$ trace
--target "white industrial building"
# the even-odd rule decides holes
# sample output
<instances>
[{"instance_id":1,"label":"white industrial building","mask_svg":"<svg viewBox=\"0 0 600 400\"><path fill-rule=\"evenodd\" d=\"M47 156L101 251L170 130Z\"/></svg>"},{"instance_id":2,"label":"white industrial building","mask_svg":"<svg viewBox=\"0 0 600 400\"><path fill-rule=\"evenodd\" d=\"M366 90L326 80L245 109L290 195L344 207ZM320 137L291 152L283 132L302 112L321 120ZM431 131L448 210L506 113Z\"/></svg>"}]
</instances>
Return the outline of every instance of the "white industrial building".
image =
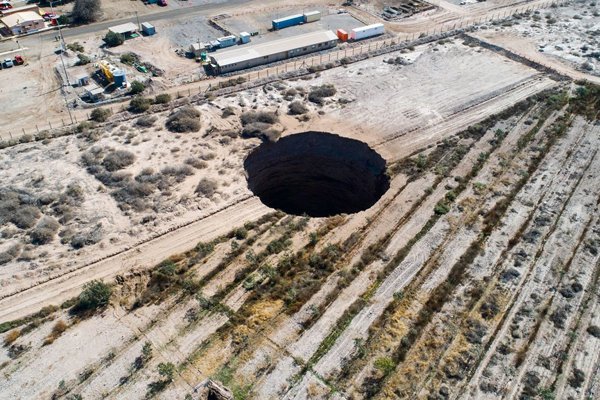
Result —
<instances>
[{"instance_id":1,"label":"white industrial building","mask_svg":"<svg viewBox=\"0 0 600 400\"><path fill-rule=\"evenodd\" d=\"M338 41L336 34L331 31L317 31L288 38L275 40L270 42L247 46L241 46L234 49L219 52L211 56L211 66L216 73L225 73L253 67L294 57L331 48L336 46Z\"/></svg>"}]
</instances>

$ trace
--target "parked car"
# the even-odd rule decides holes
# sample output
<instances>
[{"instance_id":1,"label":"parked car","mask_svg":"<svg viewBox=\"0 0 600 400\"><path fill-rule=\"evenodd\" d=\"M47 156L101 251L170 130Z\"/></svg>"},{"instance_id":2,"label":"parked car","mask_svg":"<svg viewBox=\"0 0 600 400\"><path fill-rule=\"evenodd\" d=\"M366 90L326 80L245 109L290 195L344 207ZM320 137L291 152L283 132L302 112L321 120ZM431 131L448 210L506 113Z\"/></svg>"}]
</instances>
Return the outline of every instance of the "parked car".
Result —
<instances>
[{"instance_id":1,"label":"parked car","mask_svg":"<svg viewBox=\"0 0 600 400\"><path fill-rule=\"evenodd\" d=\"M3 62L3 67L6 68L10 68L14 66L14 63L12 59L5 59Z\"/></svg>"},{"instance_id":2,"label":"parked car","mask_svg":"<svg viewBox=\"0 0 600 400\"><path fill-rule=\"evenodd\" d=\"M168 4L167 0L158 0L158 5L161 6L167 6Z\"/></svg>"},{"instance_id":3,"label":"parked car","mask_svg":"<svg viewBox=\"0 0 600 400\"><path fill-rule=\"evenodd\" d=\"M13 7L9 2L5 1L1 2L0 3L0 10L7 10L13 8Z\"/></svg>"},{"instance_id":4,"label":"parked car","mask_svg":"<svg viewBox=\"0 0 600 400\"><path fill-rule=\"evenodd\" d=\"M16 55L14 59L14 64L16 65L20 65L24 64L24 60L22 56L20 55Z\"/></svg>"},{"instance_id":5,"label":"parked car","mask_svg":"<svg viewBox=\"0 0 600 400\"><path fill-rule=\"evenodd\" d=\"M56 14L48 12L47 12L42 15L45 21L50 21L52 19L57 17Z\"/></svg>"}]
</instances>

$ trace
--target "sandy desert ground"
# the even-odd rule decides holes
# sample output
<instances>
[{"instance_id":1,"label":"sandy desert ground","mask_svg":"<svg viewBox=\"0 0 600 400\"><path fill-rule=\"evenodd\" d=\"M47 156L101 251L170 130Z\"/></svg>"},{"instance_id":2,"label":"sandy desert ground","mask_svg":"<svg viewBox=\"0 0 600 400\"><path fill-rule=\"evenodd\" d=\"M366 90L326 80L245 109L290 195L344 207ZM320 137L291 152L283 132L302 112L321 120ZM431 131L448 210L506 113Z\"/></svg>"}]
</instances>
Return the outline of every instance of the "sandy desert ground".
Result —
<instances>
[{"instance_id":1,"label":"sandy desert ground","mask_svg":"<svg viewBox=\"0 0 600 400\"><path fill-rule=\"evenodd\" d=\"M0 398L131 399L214 399L213 382L236 399L600 399L599 219L600 191L600 89L596 84L596 5L571 2L435 39L400 43L395 50L352 57L261 81L228 82L229 87L167 100L139 113L118 108L102 122L87 121L45 140L7 144L0 152L0 287ZM384 193L363 211L318 217L272 209L264 204L271 179L284 189L269 194L295 204L294 198L308 199L313 207L355 203L374 176L386 180ZM515 3L488 2L464 5L439 3L434 11L408 19L411 24L436 16L492 10ZM304 132L324 132L339 136L317 134L293 149L283 145ZM151 55L150 43L141 41L118 50ZM186 69L182 58L166 75L171 80ZM382 158L383 171L371 157L365 168L359 168L366 154ZM168 53L171 45L162 37L156 54ZM85 302L109 289L101 305ZM168 86L159 84L145 95L153 98ZM532 53L514 43L526 43L536 50ZM355 193L348 195L343 186L354 185ZM586 43L588 51L571 54ZM357 13L374 11L359 5ZM99 292L90 293L91 280Z\"/></svg>"}]
</instances>

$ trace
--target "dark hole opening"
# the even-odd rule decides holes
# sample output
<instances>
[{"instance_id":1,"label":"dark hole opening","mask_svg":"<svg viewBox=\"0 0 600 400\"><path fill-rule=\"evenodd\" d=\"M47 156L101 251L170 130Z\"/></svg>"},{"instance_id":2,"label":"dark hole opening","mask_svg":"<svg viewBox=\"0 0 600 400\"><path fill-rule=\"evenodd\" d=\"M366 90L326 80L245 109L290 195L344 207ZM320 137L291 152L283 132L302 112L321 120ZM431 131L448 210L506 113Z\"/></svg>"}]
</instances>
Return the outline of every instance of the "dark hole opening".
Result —
<instances>
[{"instance_id":1,"label":"dark hole opening","mask_svg":"<svg viewBox=\"0 0 600 400\"><path fill-rule=\"evenodd\" d=\"M323 132L307 132L284 137L275 143L263 143L248 156L244 164L248 177L249 188L265 205L295 215L308 215L314 217L326 217L344 213L354 213L371 208L389 188L389 180L386 174L386 162L380 155L363 142Z\"/></svg>"}]
</instances>

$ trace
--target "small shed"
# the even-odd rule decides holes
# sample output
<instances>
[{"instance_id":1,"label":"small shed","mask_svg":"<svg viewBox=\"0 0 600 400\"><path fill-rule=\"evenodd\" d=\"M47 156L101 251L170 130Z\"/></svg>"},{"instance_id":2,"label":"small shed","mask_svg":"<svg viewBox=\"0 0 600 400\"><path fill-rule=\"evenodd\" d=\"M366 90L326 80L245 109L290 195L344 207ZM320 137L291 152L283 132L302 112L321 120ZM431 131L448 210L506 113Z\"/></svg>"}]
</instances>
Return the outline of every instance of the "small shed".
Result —
<instances>
[{"instance_id":1,"label":"small shed","mask_svg":"<svg viewBox=\"0 0 600 400\"><path fill-rule=\"evenodd\" d=\"M78 77L77 78L77 82L79 86L85 86L89 84L90 80L90 79L88 75L82 75Z\"/></svg>"},{"instance_id":2,"label":"small shed","mask_svg":"<svg viewBox=\"0 0 600 400\"><path fill-rule=\"evenodd\" d=\"M153 25L148 22L143 22L141 25L142 31L145 35L150 36L154 35L156 32L155 28Z\"/></svg>"},{"instance_id":3,"label":"small shed","mask_svg":"<svg viewBox=\"0 0 600 400\"><path fill-rule=\"evenodd\" d=\"M138 28L136 24L135 24L131 22L123 24L122 24L111 27L109 27L109 31L115 33L127 36L137 32Z\"/></svg>"},{"instance_id":4,"label":"small shed","mask_svg":"<svg viewBox=\"0 0 600 400\"><path fill-rule=\"evenodd\" d=\"M251 41L251 37L250 33L246 32L240 32L239 37L240 35L240 42L243 44L249 43Z\"/></svg>"},{"instance_id":5,"label":"small shed","mask_svg":"<svg viewBox=\"0 0 600 400\"><path fill-rule=\"evenodd\" d=\"M87 88L86 93L90 100L95 101L93 102L103 99L104 95L104 90L103 88L98 86L99 85L92 84Z\"/></svg>"}]
</instances>

